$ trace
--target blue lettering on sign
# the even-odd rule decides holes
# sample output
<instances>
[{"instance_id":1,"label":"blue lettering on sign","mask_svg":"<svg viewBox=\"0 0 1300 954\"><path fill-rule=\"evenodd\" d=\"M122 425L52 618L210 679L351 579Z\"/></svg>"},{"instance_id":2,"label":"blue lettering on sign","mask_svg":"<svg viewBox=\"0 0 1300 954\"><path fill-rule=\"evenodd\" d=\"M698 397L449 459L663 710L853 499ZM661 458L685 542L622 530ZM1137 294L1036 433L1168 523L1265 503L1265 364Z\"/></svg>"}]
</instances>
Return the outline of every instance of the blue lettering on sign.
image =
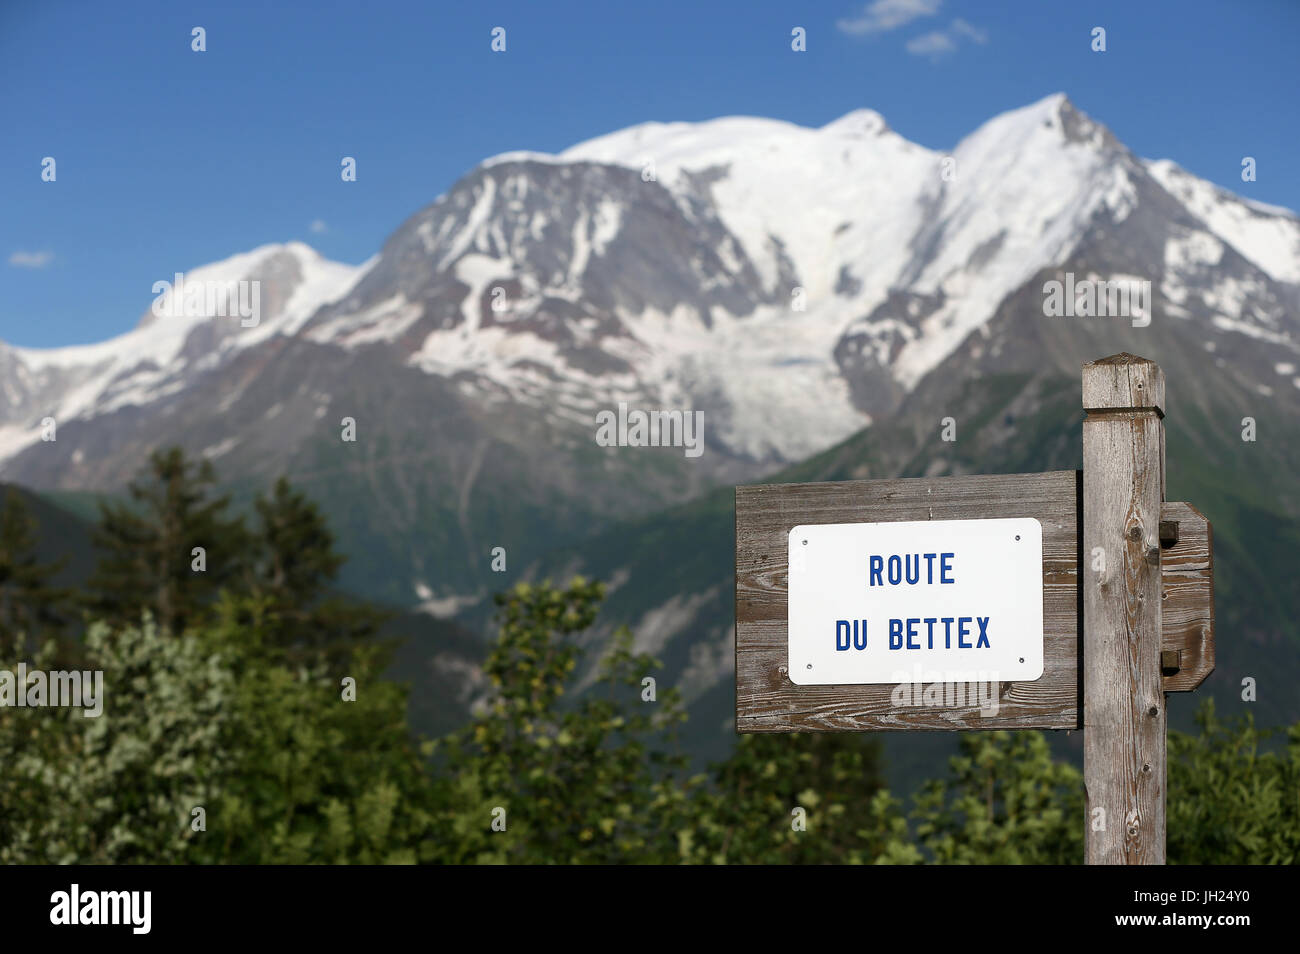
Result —
<instances>
[{"instance_id":1,"label":"blue lettering on sign","mask_svg":"<svg viewBox=\"0 0 1300 954\"><path fill-rule=\"evenodd\" d=\"M928 585L936 583L935 560L939 561L939 573L937 582L944 584L954 583L952 563L955 552L891 555L886 558L880 555L869 555L868 562L869 586L883 586L885 576L889 585L899 585L905 581L909 586L923 582ZM922 561L924 561L924 574L922 570Z\"/></svg>"},{"instance_id":2,"label":"blue lettering on sign","mask_svg":"<svg viewBox=\"0 0 1300 954\"><path fill-rule=\"evenodd\" d=\"M851 647L858 650L865 650L867 646L867 619L853 621L841 620L836 620L836 651L848 651Z\"/></svg>"},{"instance_id":3,"label":"blue lettering on sign","mask_svg":"<svg viewBox=\"0 0 1300 954\"><path fill-rule=\"evenodd\" d=\"M943 624L942 649L954 649L954 634L957 649L991 648L989 634L990 617L962 616L958 617L890 618L888 629L888 650L932 650L936 648L936 624ZM955 584L953 573L954 551L941 553L868 555L868 587L889 585ZM863 650L867 648L867 620L836 620L836 651L843 652L852 649ZM972 622L979 626L976 641L971 644ZM920 631L920 623L925 625L924 636Z\"/></svg>"},{"instance_id":4,"label":"blue lettering on sign","mask_svg":"<svg viewBox=\"0 0 1300 954\"><path fill-rule=\"evenodd\" d=\"M963 649L991 648L988 630L991 617L964 616L960 617L889 619L889 650L903 649L914 650L935 648L935 623L943 623L943 649L953 649L954 623L956 631L956 648ZM859 645L857 620L852 623L837 620L837 649L843 651L849 648L850 633L855 648L864 649L866 645L866 620L862 620L861 641ZM972 634L972 621L979 627L976 641L973 645L969 639ZM925 624L924 645L918 624Z\"/></svg>"},{"instance_id":5,"label":"blue lettering on sign","mask_svg":"<svg viewBox=\"0 0 1300 954\"><path fill-rule=\"evenodd\" d=\"M962 617L890 618L888 646L890 650L906 649L910 650L935 649L936 623L943 623L942 649L952 649L955 628L956 648L963 649L991 648L988 631L991 617L963 616ZM851 650L866 650L868 645L868 620L836 620L836 651L843 652ZM972 635L972 621L978 626L978 635L973 645L968 638ZM925 625L924 637L920 631L920 623Z\"/></svg>"}]
</instances>

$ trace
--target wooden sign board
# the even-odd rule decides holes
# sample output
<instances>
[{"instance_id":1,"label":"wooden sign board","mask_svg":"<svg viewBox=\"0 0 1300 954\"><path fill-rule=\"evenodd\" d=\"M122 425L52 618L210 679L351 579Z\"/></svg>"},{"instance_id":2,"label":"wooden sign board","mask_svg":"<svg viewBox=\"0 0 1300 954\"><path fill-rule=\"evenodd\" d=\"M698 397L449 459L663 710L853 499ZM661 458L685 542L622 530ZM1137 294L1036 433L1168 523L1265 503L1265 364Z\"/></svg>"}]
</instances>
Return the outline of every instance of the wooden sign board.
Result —
<instances>
[{"instance_id":1,"label":"wooden sign board","mask_svg":"<svg viewBox=\"0 0 1300 954\"><path fill-rule=\"evenodd\" d=\"M1080 726L1079 592L1081 476L1076 470L1049 473L742 486L736 489L736 646L737 730L743 732L1008 729L1072 729ZM993 683L796 685L789 677L788 587L790 532L794 527L835 524L1005 519L1033 518L1042 526L1042 675L1036 679Z\"/></svg>"}]
</instances>

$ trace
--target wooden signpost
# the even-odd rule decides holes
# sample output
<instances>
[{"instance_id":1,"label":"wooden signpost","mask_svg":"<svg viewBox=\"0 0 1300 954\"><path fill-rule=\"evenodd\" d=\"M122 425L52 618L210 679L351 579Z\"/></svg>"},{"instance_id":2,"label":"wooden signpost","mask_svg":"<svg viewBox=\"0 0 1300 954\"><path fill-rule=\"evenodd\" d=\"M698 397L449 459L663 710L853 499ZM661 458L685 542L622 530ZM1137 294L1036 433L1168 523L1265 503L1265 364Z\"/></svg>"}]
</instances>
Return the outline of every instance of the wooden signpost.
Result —
<instances>
[{"instance_id":1,"label":"wooden signpost","mask_svg":"<svg viewBox=\"0 0 1300 954\"><path fill-rule=\"evenodd\" d=\"M1164 502L1164 377L1158 365L1124 353L1083 366L1084 471L747 486L736 489L736 719L739 732L1009 729L1084 729L1086 806L1085 851L1088 864L1156 864L1165 862L1165 692L1194 690L1214 668L1212 534L1208 521L1191 504Z\"/></svg>"}]
</instances>

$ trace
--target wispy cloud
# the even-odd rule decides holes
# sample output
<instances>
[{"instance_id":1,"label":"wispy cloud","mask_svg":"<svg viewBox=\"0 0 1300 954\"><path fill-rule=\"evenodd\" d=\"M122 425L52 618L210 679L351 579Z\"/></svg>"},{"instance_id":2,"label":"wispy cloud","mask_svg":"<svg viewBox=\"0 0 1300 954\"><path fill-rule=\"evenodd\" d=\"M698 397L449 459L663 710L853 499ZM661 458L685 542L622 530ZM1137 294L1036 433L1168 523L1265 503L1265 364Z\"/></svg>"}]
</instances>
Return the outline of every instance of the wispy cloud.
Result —
<instances>
[{"instance_id":1,"label":"wispy cloud","mask_svg":"<svg viewBox=\"0 0 1300 954\"><path fill-rule=\"evenodd\" d=\"M905 44L906 51L915 55L924 55L939 56L951 52L956 49L956 43L948 34L942 31L934 31L911 39Z\"/></svg>"},{"instance_id":2,"label":"wispy cloud","mask_svg":"<svg viewBox=\"0 0 1300 954\"><path fill-rule=\"evenodd\" d=\"M838 20L836 26L841 32L856 36L876 34L891 31L922 17L933 16L939 9L943 0L874 0L866 4L858 16Z\"/></svg>"},{"instance_id":3,"label":"wispy cloud","mask_svg":"<svg viewBox=\"0 0 1300 954\"><path fill-rule=\"evenodd\" d=\"M314 234L326 234L329 230L328 226L322 219L316 219L310 223L309 229Z\"/></svg>"},{"instance_id":4,"label":"wispy cloud","mask_svg":"<svg viewBox=\"0 0 1300 954\"><path fill-rule=\"evenodd\" d=\"M11 254L8 260L9 265L22 268L39 269L48 266L54 259L53 253L48 251L34 252L19 250Z\"/></svg>"},{"instance_id":5,"label":"wispy cloud","mask_svg":"<svg viewBox=\"0 0 1300 954\"><path fill-rule=\"evenodd\" d=\"M913 38L905 44L906 50L913 55L926 56L937 59L956 50L961 40L966 40L981 45L988 41L988 32L958 17L946 30L933 31Z\"/></svg>"},{"instance_id":6,"label":"wispy cloud","mask_svg":"<svg viewBox=\"0 0 1300 954\"><path fill-rule=\"evenodd\" d=\"M983 44L987 41L988 37L987 31L977 27L962 19L958 18L953 21L951 25L950 30L953 34L963 36L978 44Z\"/></svg>"}]
</instances>

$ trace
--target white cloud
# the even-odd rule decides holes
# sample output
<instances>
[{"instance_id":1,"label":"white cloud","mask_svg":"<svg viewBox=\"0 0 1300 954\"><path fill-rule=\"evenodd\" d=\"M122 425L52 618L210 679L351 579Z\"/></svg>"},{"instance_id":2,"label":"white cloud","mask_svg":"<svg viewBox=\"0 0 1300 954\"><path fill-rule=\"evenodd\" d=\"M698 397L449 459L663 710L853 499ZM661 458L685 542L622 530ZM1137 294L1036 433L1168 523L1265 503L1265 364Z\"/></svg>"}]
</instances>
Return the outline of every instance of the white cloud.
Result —
<instances>
[{"instance_id":1,"label":"white cloud","mask_svg":"<svg viewBox=\"0 0 1300 954\"><path fill-rule=\"evenodd\" d=\"M935 15L940 7L943 0L873 0L866 4L859 16L838 20L836 25L840 31L852 35L867 35L889 31L905 25L918 18Z\"/></svg>"},{"instance_id":2,"label":"white cloud","mask_svg":"<svg viewBox=\"0 0 1300 954\"><path fill-rule=\"evenodd\" d=\"M44 268L52 262L54 257L53 253L48 251L38 252L19 251L12 253L7 262L12 266L33 269Z\"/></svg>"},{"instance_id":3,"label":"white cloud","mask_svg":"<svg viewBox=\"0 0 1300 954\"><path fill-rule=\"evenodd\" d=\"M913 38L905 44L906 50L913 55L930 57L935 59L957 50L960 40L964 39L981 45L987 42L988 36L987 32L958 17L953 21L947 30L933 31Z\"/></svg>"},{"instance_id":4,"label":"white cloud","mask_svg":"<svg viewBox=\"0 0 1300 954\"><path fill-rule=\"evenodd\" d=\"M309 228L312 233L317 234L323 234L329 231L327 224L322 219L315 219L310 224Z\"/></svg>"},{"instance_id":5,"label":"white cloud","mask_svg":"<svg viewBox=\"0 0 1300 954\"><path fill-rule=\"evenodd\" d=\"M954 35L959 35L967 37L977 44L984 44L987 40L988 36L987 31L976 27L963 19L959 18L954 20L951 26L951 30Z\"/></svg>"},{"instance_id":6,"label":"white cloud","mask_svg":"<svg viewBox=\"0 0 1300 954\"><path fill-rule=\"evenodd\" d=\"M917 55L928 55L937 56L955 50L956 44L948 34L941 31L935 31L911 39L905 45L908 52Z\"/></svg>"}]
</instances>

